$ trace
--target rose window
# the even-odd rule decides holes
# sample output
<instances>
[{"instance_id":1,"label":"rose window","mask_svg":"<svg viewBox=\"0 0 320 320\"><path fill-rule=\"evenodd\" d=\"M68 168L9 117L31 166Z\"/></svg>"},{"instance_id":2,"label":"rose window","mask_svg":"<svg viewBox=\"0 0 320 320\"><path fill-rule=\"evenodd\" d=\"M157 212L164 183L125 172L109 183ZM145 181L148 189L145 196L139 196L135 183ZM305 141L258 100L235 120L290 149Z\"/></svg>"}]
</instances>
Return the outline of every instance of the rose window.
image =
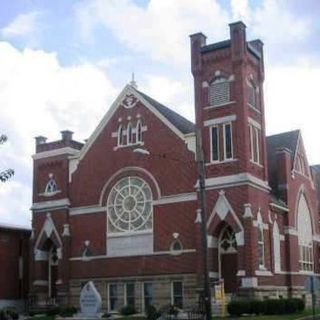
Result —
<instances>
[{"instance_id":1,"label":"rose window","mask_svg":"<svg viewBox=\"0 0 320 320\"><path fill-rule=\"evenodd\" d=\"M112 233L131 232L152 230L152 194L149 186L143 179L136 177L126 177L117 182L113 187L108 197L107 203L108 223L108 233Z\"/></svg>"}]
</instances>

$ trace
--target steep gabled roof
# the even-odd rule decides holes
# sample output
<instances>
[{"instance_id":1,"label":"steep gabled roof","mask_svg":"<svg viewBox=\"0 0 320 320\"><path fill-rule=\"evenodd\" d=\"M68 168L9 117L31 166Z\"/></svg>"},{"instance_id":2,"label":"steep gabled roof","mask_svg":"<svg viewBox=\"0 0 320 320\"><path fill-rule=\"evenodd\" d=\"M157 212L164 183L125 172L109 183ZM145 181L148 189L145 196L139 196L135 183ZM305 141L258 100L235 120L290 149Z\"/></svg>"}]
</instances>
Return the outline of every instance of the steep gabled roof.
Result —
<instances>
[{"instance_id":1,"label":"steep gabled roof","mask_svg":"<svg viewBox=\"0 0 320 320\"><path fill-rule=\"evenodd\" d=\"M183 133L186 134L191 133L195 131L195 125L190 121L185 118L174 111L155 100L144 93L140 91L136 90L146 100L155 108L169 121L178 129Z\"/></svg>"},{"instance_id":2,"label":"steep gabled roof","mask_svg":"<svg viewBox=\"0 0 320 320\"><path fill-rule=\"evenodd\" d=\"M291 155L293 160L296 153L297 148L300 134L300 130L293 130L295 131L286 132L266 137L267 147L268 165L269 179L269 183L273 190L277 185L277 159L276 154L277 150L285 148L291 151Z\"/></svg>"},{"instance_id":3,"label":"steep gabled roof","mask_svg":"<svg viewBox=\"0 0 320 320\"><path fill-rule=\"evenodd\" d=\"M139 91L133 86L128 84L122 91L118 96L109 109L87 141L77 157L81 160L85 155L91 147L93 143L110 119L114 113L121 104L122 100L128 95L132 94L136 96L141 102L175 133L179 137L184 140L186 134L195 132L195 125L191 122L172 110L166 107L150 97L143 93Z\"/></svg>"}]
</instances>

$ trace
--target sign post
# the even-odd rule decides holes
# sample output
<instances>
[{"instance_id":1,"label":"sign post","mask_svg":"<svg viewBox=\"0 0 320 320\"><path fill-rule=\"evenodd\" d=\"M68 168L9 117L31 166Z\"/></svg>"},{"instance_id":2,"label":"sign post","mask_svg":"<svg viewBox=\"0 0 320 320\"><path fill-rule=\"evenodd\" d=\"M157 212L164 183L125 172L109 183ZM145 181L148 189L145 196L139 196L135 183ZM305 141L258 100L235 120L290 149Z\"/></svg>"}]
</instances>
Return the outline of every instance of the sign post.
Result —
<instances>
[{"instance_id":1,"label":"sign post","mask_svg":"<svg viewBox=\"0 0 320 320\"><path fill-rule=\"evenodd\" d=\"M313 320L315 320L315 313L316 295L316 291L319 289L320 285L319 279L314 276L309 276L311 277L308 277L305 283L305 288L310 294L311 292L312 302L312 308Z\"/></svg>"}]
</instances>

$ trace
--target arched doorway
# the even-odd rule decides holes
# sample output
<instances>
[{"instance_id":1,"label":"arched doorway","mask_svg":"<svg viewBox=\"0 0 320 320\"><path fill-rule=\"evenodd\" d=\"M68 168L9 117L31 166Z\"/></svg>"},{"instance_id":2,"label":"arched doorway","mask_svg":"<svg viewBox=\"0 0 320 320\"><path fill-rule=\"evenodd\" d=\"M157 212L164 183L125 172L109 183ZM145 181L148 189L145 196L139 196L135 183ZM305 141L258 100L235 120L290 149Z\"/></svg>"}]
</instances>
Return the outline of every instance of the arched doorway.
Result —
<instances>
[{"instance_id":1,"label":"arched doorway","mask_svg":"<svg viewBox=\"0 0 320 320\"><path fill-rule=\"evenodd\" d=\"M236 240L235 233L230 226L226 226L226 227L222 229L219 239L219 270L220 278L224 280L224 287L226 293L234 293L237 288L237 280L238 262L237 245Z\"/></svg>"},{"instance_id":2,"label":"arched doorway","mask_svg":"<svg viewBox=\"0 0 320 320\"><path fill-rule=\"evenodd\" d=\"M48 263L48 297L54 299L56 298L57 294L57 290L56 286L58 278L58 260L57 249L55 246L51 246L50 250L49 248Z\"/></svg>"}]
</instances>

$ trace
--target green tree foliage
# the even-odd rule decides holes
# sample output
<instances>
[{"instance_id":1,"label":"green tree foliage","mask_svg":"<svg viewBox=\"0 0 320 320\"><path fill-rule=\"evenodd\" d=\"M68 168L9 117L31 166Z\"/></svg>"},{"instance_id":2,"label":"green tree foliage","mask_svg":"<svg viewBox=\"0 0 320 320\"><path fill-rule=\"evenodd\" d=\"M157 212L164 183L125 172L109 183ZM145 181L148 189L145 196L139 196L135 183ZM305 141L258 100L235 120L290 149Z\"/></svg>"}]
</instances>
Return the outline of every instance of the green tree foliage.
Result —
<instances>
[{"instance_id":1,"label":"green tree foliage","mask_svg":"<svg viewBox=\"0 0 320 320\"><path fill-rule=\"evenodd\" d=\"M0 172L0 182L5 182L14 175L14 170L10 168ZM8 139L6 135L2 134L1 136L0 134L0 145L6 142Z\"/></svg>"}]
</instances>

